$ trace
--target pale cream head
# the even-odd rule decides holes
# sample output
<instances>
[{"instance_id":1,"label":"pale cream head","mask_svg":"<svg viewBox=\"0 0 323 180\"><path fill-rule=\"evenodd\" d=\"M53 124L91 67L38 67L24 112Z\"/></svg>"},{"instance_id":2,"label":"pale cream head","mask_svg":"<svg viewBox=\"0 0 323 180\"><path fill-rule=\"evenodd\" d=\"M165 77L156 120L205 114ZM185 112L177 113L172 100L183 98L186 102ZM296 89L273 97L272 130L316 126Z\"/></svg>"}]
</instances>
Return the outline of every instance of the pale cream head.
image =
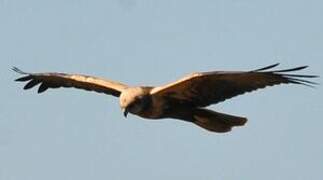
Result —
<instances>
[{"instance_id":1,"label":"pale cream head","mask_svg":"<svg viewBox=\"0 0 323 180\"><path fill-rule=\"evenodd\" d=\"M120 107L123 109L125 108L136 100L136 98L141 96L145 95L145 93L143 89L139 87L135 87L133 88L128 88L121 92L121 94L119 98Z\"/></svg>"},{"instance_id":2,"label":"pale cream head","mask_svg":"<svg viewBox=\"0 0 323 180\"><path fill-rule=\"evenodd\" d=\"M122 92L119 99L120 106L123 111L125 116L127 115L128 111L134 114L140 113L147 105L147 104L149 101L148 95L144 88L139 87L136 87L132 88L128 88L123 91Z\"/></svg>"}]
</instances>

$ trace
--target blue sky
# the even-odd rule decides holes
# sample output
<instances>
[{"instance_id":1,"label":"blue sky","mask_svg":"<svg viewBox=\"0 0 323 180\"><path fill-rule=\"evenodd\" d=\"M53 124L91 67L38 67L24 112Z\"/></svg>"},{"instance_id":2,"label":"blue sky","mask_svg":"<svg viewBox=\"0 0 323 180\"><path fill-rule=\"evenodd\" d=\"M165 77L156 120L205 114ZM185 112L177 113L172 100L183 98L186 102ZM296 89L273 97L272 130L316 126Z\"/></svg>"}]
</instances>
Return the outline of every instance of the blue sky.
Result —
<instances>
[{"instance_id":1,"label":"blue sky","mask_svg":"<svg viewBox=\"0 0 323 180\"><path fill-rule=\"evenodd\" d=\"M323 178L323 142L322 100L323 94L320 86L314 89L295 85L287 85L270 88L235 98L211 107L214 110L248 117L249 121L244 128L236 128L229 134L213 134L188 123L173 120L155 121L144 120L132 115L124 119L116 98L94 93L69 89L50 90L40 96L34 91L22 91L22 85L14 82L18 75L8 70L13 66L17 66L24 70L33 72L52 71L81 73L105 77L134 85L162 85L194 71L233 70L249 70L280 62L282 69L302 65L310 65L303 73L322 75L323 62L323 2L314 0L292 1L217 0L213 1L167 0L160 1L146 0L72 0L68 1L14 0L0 0L0 63L1 67L0 80L2 85L0 107L0 180L4 180L109 179L117 180L136 179L185 179L189 180L202 179L305 179L318 180Z\"/></svg>"}]
</instances>

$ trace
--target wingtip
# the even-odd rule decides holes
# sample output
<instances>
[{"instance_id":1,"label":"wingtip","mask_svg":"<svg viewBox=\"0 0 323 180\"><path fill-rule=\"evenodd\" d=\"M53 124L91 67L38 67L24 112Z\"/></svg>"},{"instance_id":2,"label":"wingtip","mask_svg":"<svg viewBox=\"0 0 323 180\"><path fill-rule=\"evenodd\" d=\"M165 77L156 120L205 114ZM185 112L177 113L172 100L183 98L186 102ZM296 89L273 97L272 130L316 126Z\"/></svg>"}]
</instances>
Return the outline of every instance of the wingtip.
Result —
<instances>
[{"instance_id":1,"label":"wingtip","mask_svg":"<svg viewBox=\"0 0 323 180\"><path fill-rule=\"evenodd\" d=\"M305 66L299 66L294 68L286 69L278 70L270 71L273 73L279 73L286 72L297 71L305 69L309 67L308 65L303 65ZM279 64L280 66L280 63L276 63L272 65L271 65L258 69L252 71L250 72L255 72L264 71L270 69L271 69L278 66ZM319 77L317 76L312 76L315 77Z\"/></svg>"},{"instance_id":2,"label":"wingtip","mask_svg":"<svg viewBox=\"0 0 323 180\"><path fill-rule=\"evenodd\" d=\"M14 66L10 69L13 71L20 74L29 74L19 69L18 67Z\"/></svg>"},{"instance_id":3,"label":"wingtip","mask_svg":"<svg viewBox=\"0 0 323 180\"><path fill-rule=\"evenodd\" d=\"M272 72L286 72L297 71L305 69L309 67L310 66L304 65L306 66L301 66L293 68L280 70L274 71Z\"/></svg>"},{"instance_id":4,"label":"wingtip","mask_svg":"<svg viewBox=\"0 0 323 180\"><path fill-rule=\"evenodd\" d=\"M19 74L24 75L25 75L25 76L15 79L14 81L20 82L27 81L31 80L32 78L31 74L23 71L18 68L14 66L10 69L13 71Z\"/></svg>"},{"instance_id":5,"label":"wingtip","mask_svg":"<svg viewBox=\"0 0 323 180\"><path fill-rule=\"evenodd\" d=\"M271 69L280 65L280 63L277 63L270 65L259 69L253 70L253 72L262 71L266 70Z\"/></svg>"}]
</instances>

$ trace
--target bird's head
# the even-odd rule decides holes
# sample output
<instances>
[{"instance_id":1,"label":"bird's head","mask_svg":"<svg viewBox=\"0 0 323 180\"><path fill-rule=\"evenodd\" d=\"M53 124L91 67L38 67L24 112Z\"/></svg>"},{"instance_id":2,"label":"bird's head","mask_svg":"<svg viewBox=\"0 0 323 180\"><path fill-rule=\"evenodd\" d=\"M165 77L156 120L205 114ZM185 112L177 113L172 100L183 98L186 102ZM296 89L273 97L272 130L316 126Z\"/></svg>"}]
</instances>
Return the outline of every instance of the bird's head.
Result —
<instances>
[{"instance_id":1,"label":"bird's head","mask_svg":"<svg viewBox=\"0 0 323 180\"><path fill-rule=\"evenodd\" d=\"M150 106L151 102L151 97L143 88L137 87L135 88L129 88L123 91L120 96L120 106L123 111L125 117L127 117L128 112L132 113L133 114L138 114L142 112Z\"/></svg>"}]
</instances>

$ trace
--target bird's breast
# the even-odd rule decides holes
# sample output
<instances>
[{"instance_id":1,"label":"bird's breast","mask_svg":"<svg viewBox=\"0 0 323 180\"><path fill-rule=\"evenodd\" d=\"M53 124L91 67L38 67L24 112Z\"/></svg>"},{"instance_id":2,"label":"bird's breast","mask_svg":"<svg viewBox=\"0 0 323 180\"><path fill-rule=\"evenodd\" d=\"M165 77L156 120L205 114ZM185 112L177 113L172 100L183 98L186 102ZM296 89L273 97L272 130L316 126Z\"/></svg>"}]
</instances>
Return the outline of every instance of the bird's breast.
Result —
<instances>
[{"instance_id":1,"label":"bird's breast","mask_svg":"<svg viewBox=\"0 0 323 180\"><path fill-rule=\"evenodd\" d=\"M165 100L164 102L163 98L153 96L152 99L150 106L143 111L138 113L137 115L144 118L153 119L157 119L161 118L164 112L165 106Z\"/></svg>"}]
</instances>

